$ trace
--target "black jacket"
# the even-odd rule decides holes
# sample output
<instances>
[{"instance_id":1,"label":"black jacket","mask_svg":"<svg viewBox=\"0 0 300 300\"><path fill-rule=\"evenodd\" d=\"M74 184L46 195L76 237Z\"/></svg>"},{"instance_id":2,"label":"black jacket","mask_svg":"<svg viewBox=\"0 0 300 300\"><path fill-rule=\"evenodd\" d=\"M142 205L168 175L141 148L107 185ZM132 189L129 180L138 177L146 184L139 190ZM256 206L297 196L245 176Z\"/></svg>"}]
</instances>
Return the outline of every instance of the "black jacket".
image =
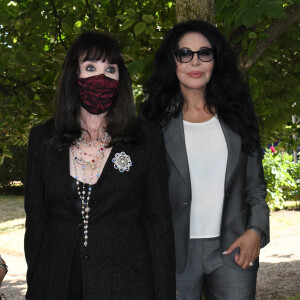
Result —
<instances>
[{"instance_id":1,"label":"black jacket","mask_svg":"<svg viewBox=\"0 0 300 300\"><path fill-rule=\"evenodd\" d=\"M28 266L27 279L28 284L27 299L65 299L70 278L70 267L75 246L79 241L81 258L83 300L104 299L132 300L155 299L175 300L175 262L173 228L170 204L168 198L168 175L163 138L159 128L150 123L144 123L144 138L136 144L119 144L113 147L99 180L93 190L90 205L89 238L87 247L83 247L83 236L82 219L72 196L69 166L69 148L59 152L48 147L42 142L45 135L45 124L32 128L29 140L28 161L25 191L26 228L25 239L25 253ZM123 151L132 158L132 166L129 172L122 173L115 169L112 160L115 154Z\"/></svg>"}]
</instances>

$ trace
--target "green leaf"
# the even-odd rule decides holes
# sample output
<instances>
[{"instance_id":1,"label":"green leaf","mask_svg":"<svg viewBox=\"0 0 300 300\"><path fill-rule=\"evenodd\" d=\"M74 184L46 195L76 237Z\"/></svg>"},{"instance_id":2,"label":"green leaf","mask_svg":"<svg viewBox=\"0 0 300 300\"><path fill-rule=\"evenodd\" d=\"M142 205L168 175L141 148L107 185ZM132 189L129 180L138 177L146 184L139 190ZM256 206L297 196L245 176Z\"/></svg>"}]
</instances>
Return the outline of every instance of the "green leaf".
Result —
<instances>
[{"instance_id":1,"label":"green leaf","mask_svg":"<svg viewBox=\"0 0 300 300\"><path fill-rule=\"evenodd\" d=\"M231 23L234 19L234 13L236 12L237 8L234 6L230 6L225 8L222 14L223 19L229 23Z\"/></svg>"},{"instance_id":2,"label":"green leaf","mask_svg":"<svg viewBox=\"0 0 300 300\"><path fill-rule=\"evenodd\" d=\"M250 8L246 10L245 10L242 15L242 19L241 20L243 25L244 25L248 28L254 25L258 20L261 16L261 11L257 8Z\"/></svg>"},{"instance_id":3,"label":"green leaf","mask_svg":"<svg viewBox=\"0 0 300 300\"><path fill-rule=\"evenodd\" d=\"M121 14L123 15L119 15L115 16L117 18L123 20L129 19L129 15Z\"/></svg>"},{"instance_id":4,"label":"green leaf","mask_svg":"<svg viewBox=\"0 0 300 300\"><path fill-rule=\"evenodd\" d=\"M10 150L6 149L4 149L3 152L3 157L13 158L13 155Z\"/></svg>"},{"instance_id":5,"label":"green leaf","mask_svg":"<svg viewBox=\"0 0 300 300\"><path fill-rule=\"evenodd\" d=\"M242 40L242 46L243 50L247 49L248 45L247 41L244 37Z\"/></svg>"},{"instance_id":6,"label":"green leaf","mask_svg":"<svg viewBox=\"0 0 300 300\"><path fill-rule=\"evenodd\" d=\"M152 23L154 21L154 17L150 15L143 15L142 18L143 21L147 23Z\"/></svg>"},{"instance_id":7,"label":"green leaf","mask_svg":"<svg viewBox=\"0 0 300 300\"><path fill-rule=\"evenodd\" d=\"M120 31L123 31L131 27L135 22L135 20L129 19L127 19L127 20L123 22L122 26L120 27Z\"/></svg>"},{"instance_id":8,"label":"green leaf","mask_svg":"<svg viewBox=\"0 0 300 300\"><path fill-rule=\"evenodd\" d=\"M73 31L73 24L67 23L63 23L62 26L63 31L68 35L71 35Z\"/></svg>"},{"instance_id":9,"label":"green leaf","mask_svg":"<svg viewBox=\"0 0 300 300\"><path fill-rule=\"evenodd\" d=\"M151 25L149 26L147 26L145 33L148 34L153 34L156 30L155 26Z\"/></svg>"},{"instance_id":10,"label":"green leaf","mask_svg":"<svg viewBox=\"0 0 300 300\"><path fill-rule=\"evenodd\" d=\"M154 56L152 55L148 56L139 60L136 60L127 65L128 70L132 77L141 73L143 74L149 72L151 73L146 75L151 75L152 71L152 68L148 67L152 64Z\"/></svg>"},{"instance_id":11,"label":"green leaf","mask_svg":"<svg viewBox=\"0 0 300 300\"><path fill-rule=\"evenodd\" d=\"M39 26L43 23L44 19L40 12L32 12L31 18L30 25L31 28L35 28Z\"/></svg>"},{"instance_id":12,"label":"green leaf","mask_svg":"<svg viewBox=\"0 0 300 300\"><path fill-rule=\"evenodd\" d=\"M248 56L251 56L256 48L257 44L257 41L255 40L251 40L249 44L248 45Z\"/></svg>"},{"instance_id":13,"label":"green leaf","mask_svg":"<svg viewBox=\"0 0 300 300\"><path fill-rule=\"evenodd\" d=\"M129 53L130 51L130 46L125 46L122 50L122 54Z\"/></svg>"},{"instance_id":14,"label":"green leaf","mask_svg":"<svg viewBox=\"0 0 300 300\"><path fill-rule=\"evenodd\" d=\"M64 32L68 35L72 35L73 29L73 28L75 21L74 16L72 14L68 14L62 21L62 28Z\"/></svg>"},{"instance_id":15,"label":"green leaf","mask_svg":"<svg viewBox=\"0 0 300 300\"><path fill-rule=\"evenodd\" d=\"M129 8L125 10L128 15L134 17L135 15L135 10L131 8Z\"/></svg>"},{"instance_id":16,"label":"green leaf","mask_svg":"<svg viewBox=\"0 0 300 300\"><path fill-rule=\"evenodd\" d=\"M9 15L5 13L0 13L0 24L5 24L7 21L9 17Z\"/></svg>"},{"instance_id":17,"label":"green leaf","mask_svg":"<svg viewBox=\"0 0 300 300\"><path fill-rule=\"evenodd\" d=\"M254 32L250 32L248 36L249 39L256 39L257 38L257 34Z\"/></svg>"},{"instance_id":18,"label":"green leaf","mask_svg":"<svg viewBox=\"0 0 300 300\"><path fill-rule=\"evenodd\" d=\"M82 26L84 22L80 20L76 21L78 22L75 22L74 26L78 28L82 27Z\"/></svg>"},{"instance_id":19,"label":"green leaf","mask_svg":"<svg viewBox=\"0 0 300 300\"><path fill-rule=\"evenodd\" d=\"M259 7L262 12L262 14L270 17L277 18L282 18L286 16L285 13L284 8L281 2L282 1L268 0L261 0L259 6Z\"/></svg>"},{"instance_id":20,"label":"green leaf","mask_svg":"<svg viewBox=\"0 0 300 300\"><path fill-rule=\"evenodd\" d=\"M165 35L161 32L155 32L153 35L154 38L156 39L160 39Z\"/></svg>"},{"instance_id":21,"label":"green leaf","mask_svg":"<svg viewBox=\"0 0 300 300\"><path fill-rule=\"evenodd\" d=\"M137 23L134 27L134 32L136 36L137 36L144 32L146 28L146 23L144 22L141 22Z\"/></svg>"},{"instance_id":22,"label":"green leaf","mask_svg":"<svg viewBox=\"0 0 300 300\"><path fill-rule=\"evenodd\" d=\"M22 51L18 51L15 53L15 57L17 61L21 64L25 64L24 63L26 59L26 58L23 53Z\"/></svg>"},{"instance_id":23,"label":"green leaf","mask_svg":"<svg viewBox=\"0 0 300 300\"><path fill-rule=\"evenodd\" d=\"M239 8L236 13L234 17L234 22L235 28L236 28L242 25L242 18L244 14L249 8Z\"/></svg>"}]
</instances>

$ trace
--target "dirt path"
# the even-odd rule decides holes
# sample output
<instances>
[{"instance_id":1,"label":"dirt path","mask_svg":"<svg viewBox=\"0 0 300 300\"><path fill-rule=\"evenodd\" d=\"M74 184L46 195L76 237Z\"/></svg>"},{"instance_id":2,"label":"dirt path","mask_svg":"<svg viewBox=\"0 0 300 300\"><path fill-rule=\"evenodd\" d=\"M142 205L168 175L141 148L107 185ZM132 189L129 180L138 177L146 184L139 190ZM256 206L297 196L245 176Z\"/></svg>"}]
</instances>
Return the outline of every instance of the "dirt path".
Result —
<instances>
[{"instance_id":1,"label":"dirt path","mask_svg":"<svg viewBox=\"0 0 300 300\"><path fill-rule=\"evenodd\" d=\"M23 239L24 241L24 228L4 234L0 235L0 251L8 266L9 270L0 289L0 292L4 294L8 300L18 300L25 299L25 295L27 287L26 282L26 264L23 250L24 246ZM24 224L24 218L23 221Z\"/></svg>"},{"instance_id":2,"label":"dirt path","mask_svg":"<svg viewBox=\"0 0 300 300\"><path fill-rule=\"evenodd\" d=\"M288 297L300 294L300 211L279 211L271 214L270 224L271 238L271 243L261 250L260 261L260 266L258 274L257 289L257 299L259 300L284 299Z\"/></svg>"},{"instance_id":3,"label":"dirt path","mask_svg":"<svg viewBox=\"0 0 300 300\"><path fill-rule=\"evenodd\" d=\"M256 300L270 300L283 299L300 293L300 212L288 211L280 211L271 214L271 243L261 250L260 261L260 266L258 275L257 292ZM0 292L5 294L8 300L14 300L25 299L26 285L25 277L26 267L23 251L23 246L24 228L5 234L0 235L0 252L6 260L9 267L9 272L6 277L2 287L0 288Z\"/></svg>"}]
</instances>

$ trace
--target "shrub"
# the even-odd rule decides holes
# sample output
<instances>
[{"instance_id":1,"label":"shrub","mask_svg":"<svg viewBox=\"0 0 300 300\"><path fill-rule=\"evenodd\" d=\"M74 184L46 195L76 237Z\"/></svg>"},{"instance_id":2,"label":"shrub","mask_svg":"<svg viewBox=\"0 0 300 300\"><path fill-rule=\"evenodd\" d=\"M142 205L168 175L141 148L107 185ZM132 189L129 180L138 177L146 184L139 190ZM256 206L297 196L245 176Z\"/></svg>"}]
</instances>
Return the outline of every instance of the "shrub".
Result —
<instances>
[{"instance_id":1,"label":"shrub","mask_svg":"<svg viewBox=\"0 0 300 300\"><path fill-rule=\"evenodd\" d=\"M283 202L287 200L297 200L299 197L299 189L296 187L300 185L300 163L293 163L293 157L286 152L282 152L272 153L272 151L268 149L265 153L263 161L264 172L267 183L267 196L266 200L269 206L270 210L283 209Z\"/></svg>"},{"instance_id":2,"label":"shrub","mask_svg":"<svg viewBox=\"0 0 300 300\"><path fill-rule=\"evenodd\" d=\"M25 177L25 171L27 159L27 146L21 146L19 147L14 147L10 150L12 154L12 158L5 158L3 162L0 166L0 194L23 194L23 185ZM15 181L20 182L20 185L16 186L12 183Z\"/></svg>"}]
</instances>

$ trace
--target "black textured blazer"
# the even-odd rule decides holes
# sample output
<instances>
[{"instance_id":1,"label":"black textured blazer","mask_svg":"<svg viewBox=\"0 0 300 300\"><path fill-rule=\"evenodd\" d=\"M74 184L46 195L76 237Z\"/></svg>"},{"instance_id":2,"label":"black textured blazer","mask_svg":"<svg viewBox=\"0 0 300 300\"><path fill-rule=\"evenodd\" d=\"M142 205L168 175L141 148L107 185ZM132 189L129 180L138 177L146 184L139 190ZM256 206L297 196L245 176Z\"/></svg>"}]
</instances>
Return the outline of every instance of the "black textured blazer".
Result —
<instances>
[{"instance_id":1,"label":"black textured blazer","mask_svg":"<svg viewBox=\"0 0 300 300\"><path fill-rule=\"evenodd\" d=\"M26 231L25 236L25 253L28 266L27 279L28 286L27 299L66 299L68 284L71 277L70 268L75 247L79 242L81 259L83 300L107 299L128 300L164 299L168 300L175 299L175 264L174 241L171 209L168 197L168 176L163 139L160 129L151 123L143 121L144 134L142 140L135 144L119 144L113 147L100 178L94 187L90 201L89 238L87 247L83 247L83 233L82 218L72 195L71 182L69 167L69 148L59 152L48 147L42 142L45 135L45 125L40 125L32 129L29 137L28 160L25 190ZM114 168L113 157L122 151L131 157L132 165L129 172L121 172Z\"/></svg>"}]
</instances>

